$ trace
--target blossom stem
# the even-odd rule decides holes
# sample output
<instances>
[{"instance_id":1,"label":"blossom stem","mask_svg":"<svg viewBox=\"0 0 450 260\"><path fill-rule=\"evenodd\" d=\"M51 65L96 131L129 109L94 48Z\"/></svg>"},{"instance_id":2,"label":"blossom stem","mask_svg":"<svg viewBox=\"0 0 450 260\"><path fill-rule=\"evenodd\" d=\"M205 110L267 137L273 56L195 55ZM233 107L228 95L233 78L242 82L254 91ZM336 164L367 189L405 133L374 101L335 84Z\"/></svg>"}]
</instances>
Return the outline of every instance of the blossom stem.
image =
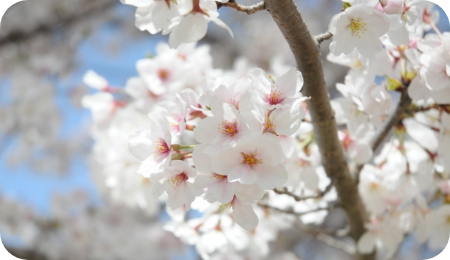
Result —
<instances>
[{"instance_id":1,"label":"blossom stem","mask_svg":"<svg viewBox=\"0 0 450 260\"><path fill-rule=\"evenodd\" d=\"M190 158L192 156L192 152L188 152L184 153L179 153L173 154L171 159L174 160L183 160L187 158Z\"/></svg>"},{"instance_id":2,"label":"blossom stem","mask_svg":"<svg viewBox=\"0 0 450 260\"><path fill-rule=\"evenodd\" d=\"M435 23L431 22L429 23L430 25L433 29L439 36L441 38L442 38L442 34L438 28L436 27Z\"/></svg>"},{"instance_id":3,"label":"blossom stem","mask_svg":"<svg viewBox=\"0 0 450 260\"><path fill-rule=\"evenodd\" d=\"M186 124L185 129L185 130L192 131L194 130L195 126L196 125L192 125Z\"/></svg>"},{"instance_id":4,"label":"blossom stem","mask_svg":"<svg viewBox=\"0 0 450 260\"><path fill-rule=\"evenodd\" d=\"M191 149L195 147L195 145L181 146L183 145L173 144L175 145L171 145L171 148L175 151L179 151L183 149Z\"/></svg>"}]
</instances>

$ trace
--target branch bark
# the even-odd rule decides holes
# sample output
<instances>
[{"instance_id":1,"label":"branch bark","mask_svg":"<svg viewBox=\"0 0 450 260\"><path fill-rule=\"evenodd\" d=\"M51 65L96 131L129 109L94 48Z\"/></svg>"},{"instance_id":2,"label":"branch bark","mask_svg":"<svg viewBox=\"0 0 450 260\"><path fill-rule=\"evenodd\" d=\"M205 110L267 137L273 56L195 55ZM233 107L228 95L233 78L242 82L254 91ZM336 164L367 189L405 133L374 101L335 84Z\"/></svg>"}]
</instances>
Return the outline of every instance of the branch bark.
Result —
<instances>
[{"instance_id":1,"label":"branch bark","mask_svg":"<svg viewBox=\"0 0 450 260\"><path fill-rule=\"evenodd\" d=\"M320 34L316 36L315 37L315 38L318 42L319 44L326 40L330 39L334 36L333 35L331 32L328 32Z\"/></svg>"},{"instance_id":2,"label":"branch bark","mask_svg":"<svg viewBox=\"0 0 450 260\"><path fill-rule=\"evenodd\" d=\"M264 0L266 8L271 15L286 39L295 57L298 68L302 73L304 78L303 94L312 98L306 102L311 115L314 130L314 134L316 142L319 147L324 168L329 178L334 181L341 206L346 212L351 230L350 234L356 242L366 231L364 224L368 221L368 217L358 191L357 185L350 173L343 150L337 135L337 128L332 108L329 99L325 81L318 41L311 34L296 6L293 0ZM358 256L360 259L371 260L375 258L375 254Z\"/></svg>"},{"instance_id":3,"label":"branch bark","mask_svg":"<svg viewBox=\"0 0 450 260\"><path fill-rule=\"evenodd\" d=\"M249 15L265 9L265 5L264 2L260 2L254 5L248 6L244 6L237 3L233 1L228 1L230 2L222 3L217 3L220 4L219 8L222 6L230 7L237 10L238 11L242 12L246 12Z\"/></svg>"},{"instance_id":4,"label":"branch bark","mask_svg":"<svg viewBox=\"0 0 450 260\"><path fill-rule=\"evenodd\" d=\"M339 204L328 206L330 207L321 207L307 211L301 212L296 212L293 208L283 209L272 206L271 205L260 202L259 201L258 206L259 206L266 209L270 209L281 213L289 214L297 216L301 216L309 214L314 213L321 211L331 211L340 205L337 205Z\"/></svg>"},{"instance_id":5,"label":"branch bark","mask_svg":"<svg viewBox=\"0 0 450 260\"><path fill-rule=\"evenodd\" d=\"M6 250L12 255L16 257L21 259L32 260L48 260L48 258L43 255L43 254L32 249L28 249L18 248L13 247L5 246Z\"/></svg>"},{"instance_id":6,"label":"branch bark","mask_svg":"<svg viewBox=\"0 0 450 260\"><path fill-rule=\"evenodd\" d=\"M281 190L282 189L274 189L274 192L281 195L286 195L290 196L296 200L297 202L300 201L311 199L320 199L330 191L334 185L334 181L331 181L329 185L322 191L320 191L317 195L307 196L299 196L293 193L288 191L286 188Z\"/></svg>"}]
</instances>

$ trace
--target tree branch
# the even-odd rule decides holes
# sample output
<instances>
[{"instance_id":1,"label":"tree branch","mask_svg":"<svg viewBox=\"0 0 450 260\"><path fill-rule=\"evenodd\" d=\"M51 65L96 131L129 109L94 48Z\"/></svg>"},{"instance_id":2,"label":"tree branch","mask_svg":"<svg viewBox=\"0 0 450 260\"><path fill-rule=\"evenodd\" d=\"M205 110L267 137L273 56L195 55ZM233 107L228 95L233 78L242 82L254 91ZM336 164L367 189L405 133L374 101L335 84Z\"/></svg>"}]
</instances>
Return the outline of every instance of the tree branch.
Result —
<instances>
[{"instance_id":1,"label":"tree branch","mask_svg":"<svg viewBox=\"0 0 450 260\"><path fill-rule=\"evenodd\" d=\"M383 142L384 140L388 135L392 129L402 118L404 112L405 112L412 101L407 93L407 88L404 88L404 89L401 93L400 101L399 102L396 111L392 114L389 117L385 122L383 126L380 130L371 141L371 146L374 152L376 151Z\"/></svg>"},{"instance_id":2,"label":"tree branch","mask_svg":"<svg viewBox=\"0 0 450 260\"><path fill-rule=\"evenodd\" d=\"M302 91L303 95L312 98L307 101L313 124L315 140L319 148L324 168L329 178L336 181L335 185L341 206L346 212L351 229L350 234L356 242L366 231L364 224L368 221L368 217L358 191L357 185L350 173L342 147L337 134L337 128L332 108L329 99L325 81L318 41L311 34L296 6L293 0L287 0L283 1L275 0L265 0L265 5L267 9L280 29L287 41L295 57L299 69L302 73L304 78L304 85ZM375 254L362 255L360 259L374 259Z\"/></svg>"},{"instance_id":3,"label":"tree branch","mask_svg":"<svg viewBox=\"0 0 450 260\"><path fill-rule=\"evenodd\" d=\"M234 1L229 1L231 2L221 3L217 3L219 4L219 8L222 6L230 7L237 10L238 11L242 12L246 12L249 15L257 12L266 9L265 6L264 2L260 2L254 5L248 6L244 6L239 4Z\"/></svg>"},{"instance_id":4,"label":"tree branch","mask_svg":"<svg viewBox=\"0 0 450 260\"><path fill-rule=\"evenodd\" d=\"M393 127L403 118L403 114L406 112L412 101L407 92L408 85L403 84L403 88L401 92L401 96L399 101L395 112L389 116L389 118L385 121L383 126L381 127L379 131L370 142L370 144L374 153L378 149L385 139L389 134ZM356 170L355 177L356 183L359 183L359 179L360 173L365 164L361 164L363 165L358 165Z\"/></svg>"},{"instance_id":5,"label":"tree branch","mask_svg":"<svg viewBox=\"0 0 450 260\"><path fill-rule=\"evenodd\" d=\"M329 185L324 189L326 190L320 191L317 195L309 196L299 196L291 192L290 192L285 188L282 190L278 189L274 189L274 192L281 195L287 195L292 197L297 201L301 201L311 199L320 199L330 191L334 185L335 181L331 181Z\"/></svg>"},{"instance_id":6,"label":"tree branch","mask_svg":"<svg viewBox=\"0 0 450 260\"><path fill-rule=\"evenodd\" d=\"M331 39L333 35L331 32L328 32L320 34L316 36L315 37L315 38L319 44L326 40Z\"/></svg>"},{"instance_id":7,"label":"tree branch","mask_svg":"<svg viewBox=\"0 0 450 260\"><path fill-rule=\"evenodd\" d=\"M48 258L46 257L41 253L36 250L30 249L20 248L5 246L6 250L12 255L16 257L21 259L32 260L47 260Z\"/></svg>"},{"instance_id":8,"label":"tree branch","mask_svg":"<svg viewBox=\"0 0 450 260\"><path fill-rule=\"evenodd\" d=\"M332 205L328 207L322 207L310 210L309 211L299 212L294 211L292 208L284 209L279 208L260 202L258 202L258 206L268 209L275 210L275 211L287 214L290 214L298 216L302 216L307 214L314 213L320 211L330 211L337 207L337 205Z\"/></svg>"}]
</instances>

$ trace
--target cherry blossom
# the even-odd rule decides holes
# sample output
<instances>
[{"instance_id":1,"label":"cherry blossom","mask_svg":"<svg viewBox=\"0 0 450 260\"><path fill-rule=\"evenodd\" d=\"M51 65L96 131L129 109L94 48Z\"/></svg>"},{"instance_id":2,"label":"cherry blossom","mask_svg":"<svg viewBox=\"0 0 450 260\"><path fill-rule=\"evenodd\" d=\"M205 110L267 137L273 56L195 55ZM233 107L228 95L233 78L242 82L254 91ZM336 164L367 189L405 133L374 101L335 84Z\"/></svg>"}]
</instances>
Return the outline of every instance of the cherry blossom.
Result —
<instances>
[{"instance_id":1,"label":"cherry blossom","mask_svg":"<svg viewBox=\"0 0 450 260\"><path fill-rule=\"evenodd\" d=\"M230 147L234 147L239 140L249 132L247 124L241 114L236 110L235 106L229 104L223 103L222 104L218 101L211 103L211 111L214 116L203 119L194 130L194 136L196 140L204 144L208 144L204 151L206 153L218 153Z\"/></svg>"},{"instance_id":2,"label":"cherry blossom","mask_svg":"<svg viewBox=\"0 0 450 260\"><path fill-rule=\"evenodd\" d=\"M346 9L344 12L335 16L332 20L329 27L330 32L334 34L333 41L330 45L330 51L337 56L343 53L347 55L351 53L355 48L363 55L369 58L373 58L382 50L382 43L379 37L383 36L389 29L389 21L386 15L378 11L367 5L356 5Z\"/></svg>"},{"instance_id":3,"label":"cherry blossom","mask_svg":"<svg viewBox=\"0 0 450 260\"><path fill-rule=\"evenodd\" d=\"M281 146L272 138L264 136L255 136L250 139L244 139L238 142L235 147L227 149L220 153L211 156L212 169L219 174L228 176L228 181L238 181L243 184L250 185L255 183L263 189L270 189L282 185L287 179L286 170L282 164L283 154ZM257 139L257 144L253 141Z\"/></svg>"},{"instance_id":4,"label":"cherry blossom","mask_svg":"<svg viewBox=\"0 0 450 260\"><path fill-rule=\"evenodd\" d=\"M233 34L230 28L222 21L218 17L216 1L212 0L186 0L179 3L180 16L173 19L168 29L171 33L169 39L169 44L172 48L176 48L182 43L196 42L206 35L207 27L208 23L211 21L227 30L233 38Z\"/></svg>"},{"instance_id":5,"label":"cherry blossom","mask_svg":"<svg viewBox=\"0 0 450 260\"><path fill-rule=\"evenodd\" d=\"M145 176L150 176L160 171L170 163L172 150L171 145L171 136L168 123L166 119L160 115L156 114L153 114L150 119L150 128L139 130L133 133L129 137L129 150L134 156L143 162L138 171Z\"/></svg>"}]
</instances>

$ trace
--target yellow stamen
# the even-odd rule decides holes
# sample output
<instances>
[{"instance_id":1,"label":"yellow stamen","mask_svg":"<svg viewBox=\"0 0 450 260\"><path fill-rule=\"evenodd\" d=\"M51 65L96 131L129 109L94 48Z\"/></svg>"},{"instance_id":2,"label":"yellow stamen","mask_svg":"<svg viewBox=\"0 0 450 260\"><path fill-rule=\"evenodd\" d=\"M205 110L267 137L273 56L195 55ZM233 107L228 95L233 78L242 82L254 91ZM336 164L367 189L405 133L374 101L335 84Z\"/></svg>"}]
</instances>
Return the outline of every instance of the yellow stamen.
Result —
<instances>
[{"instance_id":1,"label":"yellow stamen","mask_svg":"<svg viewBox=\"0 0 450 260\"><path fill-rule=\"evenodd\" d=\"M218 129L220 133L225 134L223 135L233 136L238 133L237 124L237 122L230 122L227 120L225 120L225 121L219 124L219 129Z\"/></svg>"},{"instance_id":2,"label":"yellow stamen","mask_svg":"<svg viewBox=\"0 0 450 260\"><path fill-rule=\"evenodd\" d=\"M167 181L170 186L174 188L172 189L176 189L180 184L188 179L188 176L184 173L180 173L180 174L170 177Z\"/></svg>"},{"instance_id":3,"label":"yellow stamen","mask_svg":"<svg viewBox=\"0 0 450 260\"><path fill-rule=\"evenodd\" d=\"M354 35L355 33L358 38L361 38L361 33L363 33L363 34L367 31L366 26L367 25L366 23L361 21L361 19L351 19L350 26L349 24L350 29Z\"/></svg>"},{"instance_id":4,"label":"yellow stamen","mask_svg":"<svg viewBox=\"0 0 450 260\"><path fill-rule=\"evenodd\" d=\"M258 165L263 163L263 160L261 159L257 159L256 156L258 154L248 154L241 152L241 154L243 158L242 163L245 164L249 165L252 168Z\"/></svg>"}]
</instances>

